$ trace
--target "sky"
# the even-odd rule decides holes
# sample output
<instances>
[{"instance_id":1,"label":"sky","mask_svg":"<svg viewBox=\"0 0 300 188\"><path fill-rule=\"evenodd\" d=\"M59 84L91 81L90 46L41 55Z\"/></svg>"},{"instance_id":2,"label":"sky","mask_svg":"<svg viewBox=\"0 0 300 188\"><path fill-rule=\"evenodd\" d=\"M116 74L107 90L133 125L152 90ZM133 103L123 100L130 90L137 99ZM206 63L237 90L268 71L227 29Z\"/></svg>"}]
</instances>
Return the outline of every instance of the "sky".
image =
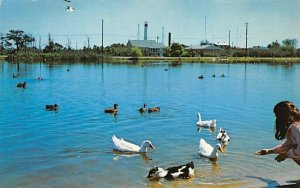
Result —
<instances>
[{"instance_id":1,"label":"sky","mask_svg":"<svg viewBox=\"0 0 300 188\"><path fill-rule=\"evenodd\" d=\"M147 21L148 25L148 39L157 40L168 46L168 33L171 33L171 41L181 43L187 45L199 45L201 41L206 39L210 42L222 42L229 43L229 35L231 45L244 48L246 44L246 23L248 23L248 30L247 35L248 41L248 47L255 46L266 46L276 40L281 43L284 39L296 38L300 47L300 0L71 0L71 2L67 2L63 0L0 0L0 34L5 35L11 29L17 30L22 30L35 37L37 46L41 45L43 48L47 43L49 33L54 41L66 46L69 39L72 48L81 48L88 45L93 46L94 45L101 46L102 40L102 19L103 21L103 43L105 47L115 43L127 44L128 40L144 39L144 22ZM67 6L71 6L76 9L72 12L65 12Z\"/></svg>"}]
</instances>

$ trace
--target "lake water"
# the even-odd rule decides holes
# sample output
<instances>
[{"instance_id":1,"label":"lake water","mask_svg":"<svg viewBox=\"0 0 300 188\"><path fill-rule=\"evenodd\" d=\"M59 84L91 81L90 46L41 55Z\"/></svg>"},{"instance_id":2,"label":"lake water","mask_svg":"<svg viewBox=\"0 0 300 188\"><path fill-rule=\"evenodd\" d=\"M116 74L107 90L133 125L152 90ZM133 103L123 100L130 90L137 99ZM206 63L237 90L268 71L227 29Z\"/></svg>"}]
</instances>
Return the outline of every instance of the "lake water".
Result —
<instances>
[{"instance_id":1,"label":"lake water","mask_svg":"<svg viewBox=\"0 0 300 188\"><path fill-rule=\"evenodd\" d=\"M274 119L273 108L276 103L282 100L290 100L300 106L300 65L238 64L183 63L176 66L163 62L139 64L123 64L99 63L83 64L79 63L63 64L37 63L33 64L0 62L0 188L21 187L110 187L253 187L271 187L292 180L299 180L299 167L290 159L278 164L274 159L275 155L261 156L254 155L256 150L272 147L280 143L274 137ZM218 161L214 163L198 156L199 139L203 138L211 144L215 144L216 131L196 127L197 112L201 112L203 119L217 119L217 128L223 127L231 138L225 154L220 153ZM169 181L161 179L160 181L149 181L146 177L151 167L157 165L163 168L184 164L191 161L195 163L195 176L189 180ZM125 156L113 153L111 137L114 134L139 145L144 139L150 139L157 149L149 152L145 155ZM146 102L149 107L160 106L161 112L141 115L137 110ZM119 114L115 116L103 113L105 108L110 107L116 102L119 106ZM45 111L45 104L57 103L60 107L59 112ZM27 89L17 88L16 83L27 81ZM13 79L11 75L17 73L18 77ZM41 76L45 80L36 80ZM202 74L204 79L197 79Z\"/></svg>"}]
</instances>

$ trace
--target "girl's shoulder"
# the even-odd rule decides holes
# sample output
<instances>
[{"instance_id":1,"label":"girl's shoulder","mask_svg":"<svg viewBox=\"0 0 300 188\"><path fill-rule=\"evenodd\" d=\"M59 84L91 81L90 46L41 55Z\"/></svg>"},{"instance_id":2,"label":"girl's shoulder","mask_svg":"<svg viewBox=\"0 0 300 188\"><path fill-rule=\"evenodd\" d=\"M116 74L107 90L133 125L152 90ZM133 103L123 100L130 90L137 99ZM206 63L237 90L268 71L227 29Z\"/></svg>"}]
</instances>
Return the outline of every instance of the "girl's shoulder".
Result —
<instances>
[{"instance_id":1,"label":"girl's shoulder","mask_svg":"<svg viewBox=\"0 0 300 188\"><path fill-rule=\"evenodd\" d=\"M296 126L300 126L300 121L296 121L296 122L291 123L291 125Z\"/></svg>"},{"instance_id":2,"label":"girl's shoulder","mask_svg":"<svg viewBox=\"0 0 300 188\"><path fill-rule=\"evenodd\" d=\"M289 129L292 130L292 129L295 130L300 131L300 122L292 122L294 123L290 124Z\"/></svg>"}]
</instances>

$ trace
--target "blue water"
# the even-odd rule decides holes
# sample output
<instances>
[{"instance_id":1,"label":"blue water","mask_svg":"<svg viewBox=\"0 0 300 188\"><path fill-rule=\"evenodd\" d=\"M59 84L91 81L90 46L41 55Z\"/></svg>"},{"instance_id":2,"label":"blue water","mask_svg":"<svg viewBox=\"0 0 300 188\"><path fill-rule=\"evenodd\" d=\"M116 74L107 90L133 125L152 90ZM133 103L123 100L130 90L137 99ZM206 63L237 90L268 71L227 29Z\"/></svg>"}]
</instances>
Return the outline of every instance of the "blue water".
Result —
<instances>
[{"instance_id":1,"label":"blue water","mask_svg":"<svg viewBox=\"0 0 300 188\"><path fill-rule=\"evenodd\" d=\"M125 64L99 63L83 64L79 63L65 64L36 63L32 64L0 62L0 187L143 187L194 187L224 186L233 187L259 187L275 185L298 176L299 168L291 159L278 164L274 159L275 155L257 156L253 154L259 149L272 147L281 142L274 139L274 124L273 105L282 100L290 100L300 106L300 65L234 64L184 63L178 66L163 62L139 64ZM197 112L201 112L203 119L217 119L217 128L222 127L227 131L231 139L225 154L220 154L217 163L198 157L199 138L205 138L208 143L215 144L216 131L196 127ZM195 168L195 175L192 179L179 181L150 181L145 177L154 164L165 168L186 163L194 160ZM111 138L113 134L138 144L149 138L155 146L157 150L148 152L147 156L125 156L112 153L112 145ZM137 110L146 102L149 107L160 106L161 112L141 115ZM104 108L113 106L114 102L119 105L119 114L115 116L103 113ZM57 103L60 107L59 112L45 111L45 104ZM17 82L25 82L29 85L25 89L15 87ZM19 74L18 78L13 79L12 74ZM201 74L206 77L201 80L197 78ZM44 80L36 80L41 76ZM215 79L210 75L216 74Z\"/></svg>"}]
</instances>

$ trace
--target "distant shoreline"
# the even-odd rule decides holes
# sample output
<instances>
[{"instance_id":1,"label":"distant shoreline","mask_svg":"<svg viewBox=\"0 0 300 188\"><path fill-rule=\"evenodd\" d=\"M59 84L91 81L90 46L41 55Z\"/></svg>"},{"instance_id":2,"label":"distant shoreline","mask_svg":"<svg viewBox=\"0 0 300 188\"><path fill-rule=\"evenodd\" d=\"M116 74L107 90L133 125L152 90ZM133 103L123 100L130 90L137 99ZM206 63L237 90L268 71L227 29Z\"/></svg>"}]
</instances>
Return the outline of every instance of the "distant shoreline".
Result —
<instances>
[{"instance_id":1,"label":"distant shoreline","mask_svg":"<svg viewBox=\"0 0 300 188\"><path fill-rule=\"evenodd\" d=\"M117 56L113 56L111 57L99 57L95 60L89 60L90 62L93 61L101 61L124 62L151 62L156 61L177 62L197 62L218 63L300 63L300 57L133 57ZM65 61L69 62L71 61L65 60L51 60L44 58L46 59L42 61L49 62L65 62ZM30 62L39 62L42 60L39 58L34 58L29 61ZM7 60L8 56L6 55L0 55L0 60ZM19 61L26 62L26 60L17 58L13 61ZM85 62L87 61L82 61Z\"/></svg>"},{"instance_id":2,"label":"distant shoreline","mask_svg":"<svg viewBox=\"0 0 300 188\"><path fill-rule=\"evenodd\" d=\"M248 57L140 57L136 58L132 57L112 57L112 60L127 61L144 61L148 62L157 61L178 62L199 62L220 63L261 63L259 62L266 63L300 63L300 57Z\"/></svg>"}]
</instances>

